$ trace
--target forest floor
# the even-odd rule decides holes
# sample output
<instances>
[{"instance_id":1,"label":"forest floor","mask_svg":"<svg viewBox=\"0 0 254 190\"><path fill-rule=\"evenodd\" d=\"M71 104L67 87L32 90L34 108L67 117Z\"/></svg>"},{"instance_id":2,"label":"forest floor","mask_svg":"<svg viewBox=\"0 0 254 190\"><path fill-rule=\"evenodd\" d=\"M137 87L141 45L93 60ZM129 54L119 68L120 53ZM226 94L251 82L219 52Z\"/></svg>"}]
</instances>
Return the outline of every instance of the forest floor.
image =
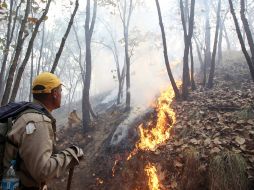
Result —
<instances>
[{"instance_id":1,"label":"forest floor","mask_svg":"<svg viewBox=\"0 0 254 190\"><path fill-rule=\"evenodd\" d=\"M127 156L134 147L137 140L137 124L129 131L129 140L124 142L129 145L122 148L122 144L117 147L111 147L109 142L118 124L122 122L127 116L122 110L113 108L101 115L94 125L94 130L84 135L80 126L62 129L58 134L59 138L58 143L62 149L72 144L76 144L80 146L84 149L85 156L80 165L75 169L71 189L102 189L109 190L120 189L124 190L139 189L145 190L149 189L148 184L148 176L144 173L144 168L147 163L153 163L156 167L159 180L159 189L222 189L254 189L254 84L250 79L248 69L245 64L238 61L228 61L216 71L216 77L214 81L214 88L210 89L205 89L201 85L197 85L197 90L190 93L188 101L173 101L171 105L176 115L176 122L173 127L170 139L154 151L146 152L139 151L131 160L126 161ZM68 173L62 178L53 183L54 189L64 189L67 183ZM142 123L146 119L145 117L139 122Z\"/></svg>"}]
</instances>

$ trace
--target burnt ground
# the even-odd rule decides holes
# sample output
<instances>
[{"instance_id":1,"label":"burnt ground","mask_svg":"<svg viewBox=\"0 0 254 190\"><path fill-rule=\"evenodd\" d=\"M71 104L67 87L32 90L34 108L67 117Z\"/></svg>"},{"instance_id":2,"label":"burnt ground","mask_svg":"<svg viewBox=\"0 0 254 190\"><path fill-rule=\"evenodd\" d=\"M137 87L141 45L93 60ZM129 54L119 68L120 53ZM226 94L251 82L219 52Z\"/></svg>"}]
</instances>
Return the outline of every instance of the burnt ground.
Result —
<instances>
[{"instance_id":1,"label":"burnt ground","mask_svg":"<svg viewBox=\"0 0 254 190\"><path fill-rule=\"evenodd\" d=\"M144 190L149 189L147 183L148 178L144 172L144 168L147 163L152 163L156 166L158 175L161 185L159 189L191 189L196 190L211 189L211 184L214 184L211 178L211 169L210 164L216 156L229 152L241 156L246 164L243 175L248 178L247 185L244 189L253 189L254 179L254 91L254 85L250 79L248 69L245 64L239 62L233 62L229 58L220 69L216 69L216 76L213 89L206 89L199 84L197 86L197 90L191 92L188 101L173 101L172 106L176 114L176 121L170 139L153 152L139 152L128 161L126 159L138 139L138 132L136 128L140 123L156 118L155 112L150 112L132 124L133 126L128 134L128 138L117 146L112 147L109 142L117 125L127 117L122 110L113 108L101 115L94 125L94 130L84 135L82 128L78 127L68 128L59 131L59 143L61 148L67 147L71 144L77 144L83 148L85 155L84 159L81 163L75 170L71 189L88 189L109 190L121 189L125 190L136 189L140 189ZM54 181L54 189L62 189L66 188L67 173L63 178ZM220 189L240 189L239 184L234 184L235 180L234 175L229 175L228 184L230 188L217 188ZM222 166L226 168L227 162ZM220 184L220 180L214 183ZM237 169L237 164L233 166Z\"/></svg>"}]
</instances>

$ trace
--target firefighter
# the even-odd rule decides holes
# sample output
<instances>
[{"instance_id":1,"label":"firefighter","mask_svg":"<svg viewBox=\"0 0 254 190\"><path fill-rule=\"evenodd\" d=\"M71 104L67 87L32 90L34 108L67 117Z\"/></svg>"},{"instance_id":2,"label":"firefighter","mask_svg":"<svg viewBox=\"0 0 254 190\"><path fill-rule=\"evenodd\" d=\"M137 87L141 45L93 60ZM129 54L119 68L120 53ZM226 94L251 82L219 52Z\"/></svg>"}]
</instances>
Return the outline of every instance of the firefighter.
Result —
<instances>
[{"instance_id":1,"label":"firefighter","mask_svg":"<svg viewBox=\"0 0 254 190\"><path fill-rule=\"evenodd\" d=\"M8 133L7 137L11 143L6 143L4 157L4 167L8 168L10 164L11 160L15 159L17 163L16 172L20 180L20 189L39 189L45 189L47 182L53 178L59 176L75 165L78 165L80 160L83 156L83 152L81 148L74 146L68 148L60 152L56 152L55 148L56 129L55 120L51 114L52 111L60 107L61 101L62 84L59 78L54 74L47 72L43 72L36 77L33 82L32 89L34 103L43 107L44 107L47 113L41 113L31 110L24 111L15 121L13 125L12 130Z\"/></svg>"}]
</instances>

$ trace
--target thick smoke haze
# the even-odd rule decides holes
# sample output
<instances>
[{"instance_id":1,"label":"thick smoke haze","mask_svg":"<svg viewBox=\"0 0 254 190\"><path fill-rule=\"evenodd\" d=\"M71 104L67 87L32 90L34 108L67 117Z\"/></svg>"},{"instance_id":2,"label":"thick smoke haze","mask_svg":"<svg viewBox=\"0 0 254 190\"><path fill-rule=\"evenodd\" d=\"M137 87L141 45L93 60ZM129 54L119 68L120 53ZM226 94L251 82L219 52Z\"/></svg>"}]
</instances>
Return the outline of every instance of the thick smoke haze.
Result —
<instances>
[{"instance_id":1,"label":"thick smoke haze","mask_svg":"<svg viewBox=\"0 0 254 190\"><path fill-rule=\"evenodd\" d=\"M133 54L131 58L131 103L132 107L147 107L160 92L167 87L170 83L165 67L163 55L162 42L161 38L157 12L154 1L150 0L144 2L142 6L136 6L132 15L130 25L130 38L140 38L137 43L138 45L133 48ZM123 44L119 46L119 42L123 35L123 31L119 14L112 15L105 9L99 7L98 10L97 22L95 28L92 45L93 50L92 53L92 70L91 89L90 93L92 96L97 95L106 91L117 89L118 85L118 82L116 78L116 67L112 52L107 48L99 43L101 42L112 45L109 32L112 32L113 36L117 39L120 63L121 68L123 66L124 56ZM170 62L174 62L181 59L182 54L181 50L183 47L182 34L175 35L175 31L169 28L173 25L178 25L176 20L171 20L170 24L165 24L165 27L167 31L168 45L169 49L168 51ZM49 13L48 26L54 27L57 23L60 20L67 25L69 17L73 8L73 5L68 4L69 1L62 1L60 2L56 2ZM78 15L75 20L81 44L85 45L84 38L85 5L86 6L85 2L81 1L80 4ZM176 17L175 14L178 14L178 10L174 8L176 2L160 1L162 9L162 14L165 19L165 23L172 17ZM174 71L175 78L180 78L180 69ZM81 94L82 85L78 85L77 94ZM69 43L73 43L73 37L69 36L67 40ZM163 11L165 9L168 10L172 6L172 12ZM64 94L68 94L66 88ZM59 40L62 36L58 36ZM83 60L85 51L83 53ZM61 7L58 9L55 7Z\"/></svg>"}]
</instances>

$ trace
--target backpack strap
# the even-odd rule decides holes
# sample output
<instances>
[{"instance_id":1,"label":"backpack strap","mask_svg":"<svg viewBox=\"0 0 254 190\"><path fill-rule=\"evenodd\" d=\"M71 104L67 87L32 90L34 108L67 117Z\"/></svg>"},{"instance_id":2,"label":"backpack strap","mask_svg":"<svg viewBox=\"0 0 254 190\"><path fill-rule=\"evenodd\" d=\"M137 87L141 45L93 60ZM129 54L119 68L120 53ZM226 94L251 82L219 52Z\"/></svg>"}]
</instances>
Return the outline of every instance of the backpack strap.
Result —
<instances>
[{"instance_id":1,"label":"backpack strap","mask_svg":"<svg viewBox=\"0 0 254 190\"><path fill-rule=\"evenodd\" d=\"M12 128L13 122L13 118L11 117L10 116L7 120L7 128L6 135L7 133L8 135L8 133ZM19 147L11 141L7 136L7 135L5 137L5 141L17 148Z\"/></svg>"}]
</instances>

